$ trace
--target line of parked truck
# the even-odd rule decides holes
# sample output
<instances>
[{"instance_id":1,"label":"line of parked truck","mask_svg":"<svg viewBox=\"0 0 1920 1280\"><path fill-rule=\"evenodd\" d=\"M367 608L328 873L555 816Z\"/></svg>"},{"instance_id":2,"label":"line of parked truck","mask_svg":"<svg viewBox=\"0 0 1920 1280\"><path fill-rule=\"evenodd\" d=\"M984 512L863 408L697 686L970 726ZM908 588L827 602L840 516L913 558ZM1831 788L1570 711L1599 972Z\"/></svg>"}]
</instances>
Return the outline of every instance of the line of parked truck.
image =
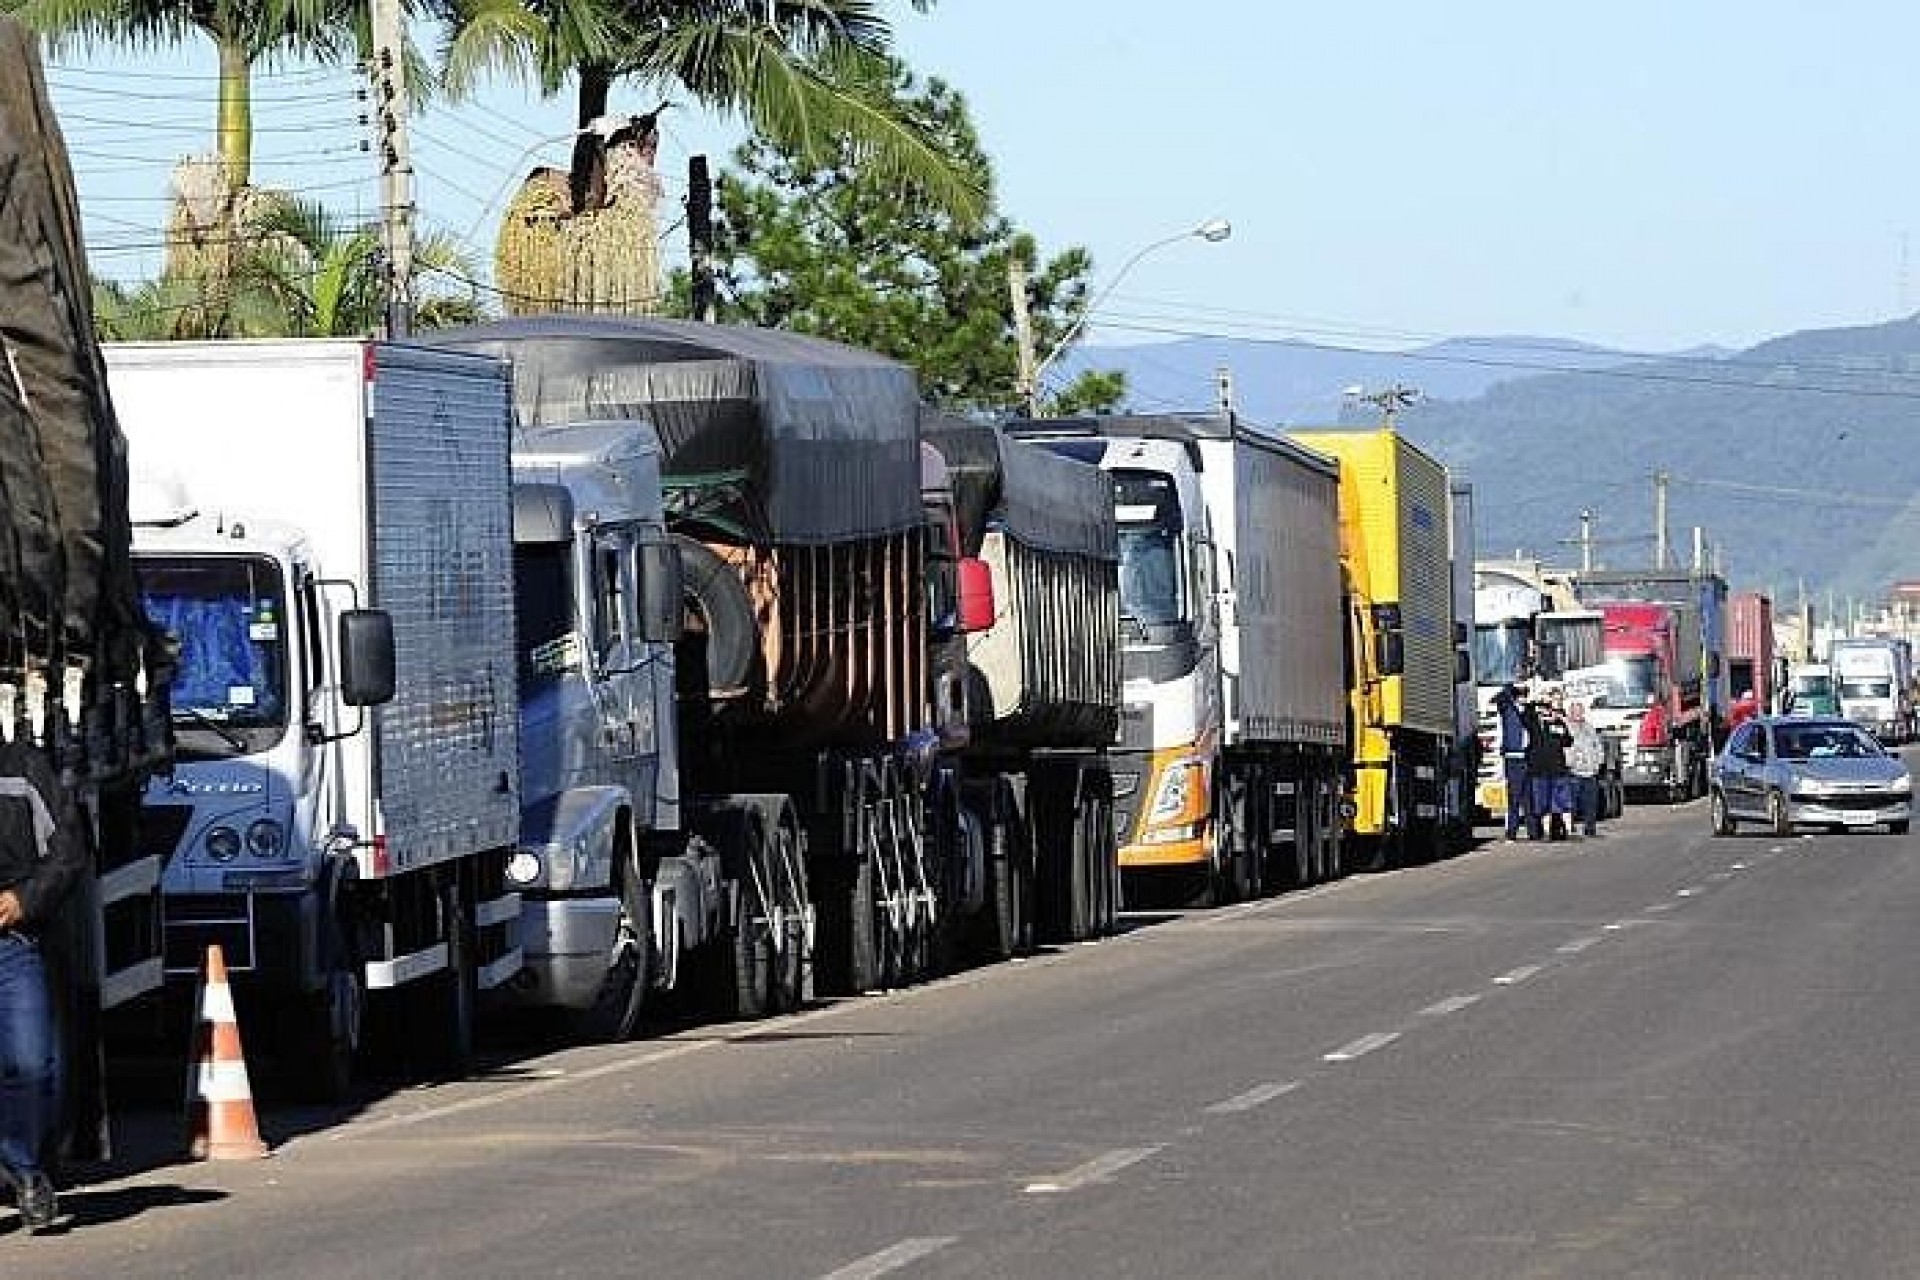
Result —
<instances>
[{"instance_id":1,"label":"line of parked truck","mask_svg":"<svg viewBox=\"0 0 1920 1280\"><path fill-rule=\"evenodd\" d=\"M336 340L109 345L105 361L134 476L134 554L148 614L180 642L171 702L178 762L145 788L136 844L165 862L165 993L119 1014L122 1029L175 1035L205 947L222 944L251 1036L310 1093L339 1094L373 1051L421 1070L458 1069L491 1008L544 1009L593 1039L630 1035L651 999L677 991L722 1016L753 1017L830 994L905 985L943 967L1111 933L1127 890L1222 902L1460 849L1472 832L1471 493L1392 429L1281 434L1222 413L976 423L930 414L905 366L816 338L686 322L552 317L436 334L430 347Z\"/></svg>"}]
</instances>

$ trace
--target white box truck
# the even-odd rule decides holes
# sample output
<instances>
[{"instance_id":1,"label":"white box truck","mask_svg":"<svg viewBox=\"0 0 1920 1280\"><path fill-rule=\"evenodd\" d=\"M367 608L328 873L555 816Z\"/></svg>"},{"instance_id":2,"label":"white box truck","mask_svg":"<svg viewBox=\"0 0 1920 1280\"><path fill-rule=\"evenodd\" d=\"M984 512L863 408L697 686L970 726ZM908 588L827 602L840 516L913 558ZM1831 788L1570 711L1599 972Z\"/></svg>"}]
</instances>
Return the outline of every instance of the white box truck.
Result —
<instances>
[{"instance_id":1,"label":"white box truck","mask_svg":"<svg viewBox=\"0 0 1920 1280\"><path fill-rule=\"evenodd\" d=\"M178 637L182 654L172 702L178 767L147 787L142 830L173 855L164 880L168 969L176 1011L210 943L222 944L250 1040L291 1065L309 1092L333 1096L346 1088L371 1013L409 1069L458 1069L470 1052L477 995L516 973L519 902L503 878L520 823L508 365L484 356L359 341L277 340L108 346L109 382L130 447L137 561L147 614Z\"/></svg>"}]
</instances>

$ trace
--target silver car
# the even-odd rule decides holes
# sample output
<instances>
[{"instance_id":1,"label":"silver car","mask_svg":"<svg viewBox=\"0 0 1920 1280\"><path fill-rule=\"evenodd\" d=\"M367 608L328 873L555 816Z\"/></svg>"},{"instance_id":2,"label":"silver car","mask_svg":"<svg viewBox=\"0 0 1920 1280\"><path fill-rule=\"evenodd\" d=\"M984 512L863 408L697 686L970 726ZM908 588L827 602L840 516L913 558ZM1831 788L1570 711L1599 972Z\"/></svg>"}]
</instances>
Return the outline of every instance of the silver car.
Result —
<instances>
[{"instance_id":1,"label":"silver car","mask_svg":"<svg viewBox=\"0 0 1920 1280\"><path fill-rule=\"evenodd\" d=\"M1912 782L1907 766L1861 727L1840 718L1769 717L1750 720L1735 731L1713 765L1710 789L1711 824L1715 835L1731 835L1741 821L1765 823L1775 835L1788 836L1797 825L1845 829L1884 825L1895 835L1909 830Z\"/></svg>"}]
</instances>

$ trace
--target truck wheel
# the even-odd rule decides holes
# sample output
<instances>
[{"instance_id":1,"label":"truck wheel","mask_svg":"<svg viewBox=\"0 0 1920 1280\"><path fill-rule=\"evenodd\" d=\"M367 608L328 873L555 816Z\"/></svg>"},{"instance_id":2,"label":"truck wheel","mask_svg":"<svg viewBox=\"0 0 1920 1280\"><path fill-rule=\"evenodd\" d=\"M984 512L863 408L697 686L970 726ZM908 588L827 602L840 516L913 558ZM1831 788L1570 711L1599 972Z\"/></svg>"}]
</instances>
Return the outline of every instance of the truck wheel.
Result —
<instances>
[{"instance_id":1,"label":"truck wheel","mask_svg":"<svg viewBox=\"0 0 1920 1280\"><path fill-rule=\"evenodd\" d=\"M620 914L604 980L591 1008L574 1011L569 1020L574 1037L593 1043L613 1043L630 1038L637 1026L650 982L652 938L650 897L631 849L622 851L618 870Z\"/></svg>"},{"instance_id":2,"label":"truck wheel","mask_svg":"<svg viewBox=\"0 0 1920 1280\"><path fill-rule=\"evenodd\" d=\"M1899 820L1888 823L1888 831L1890 835L1900 836L1908 834L1910 827L1910 820Z\"/></svg>"},{"instance_id":3,"label":"truck wheel","mask_svg":"<svg viewBox=\"0 0 1920 1280\"><path fill-rule=\"evenodd\" d=\"M1779 791L1769 792L1768 801L1768 817L1771 830L1774 835L1781 838L1789 838L1793 833L1793 827L1785 798Z\"/></svg>"},{"instance_id":4,"label":"truck wheel","mask_svg":"<svg viewBox=\"0 0 1920 1280\"><path fill-rule=\"evenodd\" d=\"M722 976L717 993L721 1015L736 1020L752 1020L767 1016L776 1007L776 956L769 915L769 898L763 882L762 867L749 858L737 882L737 914L727 937L723 941L722 963L718 967Z\"/></svg>"},{"instance_id":5,"label":"truck wheel","mask_svg":"<svg viewBox=\"0 0 1920 1280\"><path fill-rule=\"evenodd\" d=\"M400 1025L399 1032L408 1038L417 1067L430 1078L453 1079L464 1077L473 1067L478 999L474 930L470 904L456 874L449 874L438 890L440 912L448 948L447 968L420 981L407 1002L414 1012Z\"/></svg>"},{"instance_id":6,"label":"truck wheel","mask_svg":"<svg viewBox=\"0 0 1920 1280\"><path fill-rule=\"evenodd\" d=\"M1009 959L1017 953L1020 887L1005 823L995 818L990 822L985 863L987 902L985 952L989 962Z\"/></svg>"},{"instance_id":7,"label":"truck wheel","mask_svg":"<svg viewBox=\"0 0 1920 1280\"><path fill-rule=\"evenodd\" d=\"M1714 788L1711 792L1709 798L1710 824L1713 835L1719 837L1729 836L1735 833L1737 824L1731 817L1728 811L1724 795L1720 789Z\"/></svg>"}]
</instances>

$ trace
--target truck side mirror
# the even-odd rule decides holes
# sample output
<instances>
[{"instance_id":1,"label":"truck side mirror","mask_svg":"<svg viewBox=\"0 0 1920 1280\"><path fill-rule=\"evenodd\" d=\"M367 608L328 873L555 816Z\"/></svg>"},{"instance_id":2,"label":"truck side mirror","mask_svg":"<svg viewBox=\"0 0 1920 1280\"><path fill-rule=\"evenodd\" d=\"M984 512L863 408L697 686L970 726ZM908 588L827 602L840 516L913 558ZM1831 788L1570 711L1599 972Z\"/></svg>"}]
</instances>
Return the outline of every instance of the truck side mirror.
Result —
<instances>
[{"instance_id":1,"label":"truck side mirror","mask_svg":"<svg viewBox=\"0 0 1920 1280\"><path fill-rule=\"evenodd\" d=\"M657 541L650 537L639 544L637 561L640 573L638 600L640 610L639 625L642 640L648 643L671 644L679 640L684 616L684 574L679 547L662 535Z\"/></svg>"},{"instance_id":2,"label":"truck side mirror","mask_svg":"<svg viewBox=\"0 0 1920 1280\"><path fill-rule=\"evenodd\" d=\"M988 630L993 626L997 611L990 566L979 557L963 557L958 562L960 632L971 634Z\"/></svg>"},{"instance_id":3,"label":"truck side mirror","mask_svg":"<svg viewBox=\"0 0 1920 1280\"><path fill-rule=\"evenodd\" d=\"M1404 672L1404 638L1398 630L1375 632L1375 663L1379 676L1395 676Z\"/></svg>"},{"instance_id":4,"label":"truck side mirror","mask_svg":"<svg viewBox=\"0 0 1920 1280\"><path fill-rule=\"evenodd\" d=\"M391 701L396 691L394 634L391 615L382 609L349 609L340 615L338 625L338 645L341 674L341 697L347 705L363 707L381 705Z\"/></svg>"}]
</instances>

